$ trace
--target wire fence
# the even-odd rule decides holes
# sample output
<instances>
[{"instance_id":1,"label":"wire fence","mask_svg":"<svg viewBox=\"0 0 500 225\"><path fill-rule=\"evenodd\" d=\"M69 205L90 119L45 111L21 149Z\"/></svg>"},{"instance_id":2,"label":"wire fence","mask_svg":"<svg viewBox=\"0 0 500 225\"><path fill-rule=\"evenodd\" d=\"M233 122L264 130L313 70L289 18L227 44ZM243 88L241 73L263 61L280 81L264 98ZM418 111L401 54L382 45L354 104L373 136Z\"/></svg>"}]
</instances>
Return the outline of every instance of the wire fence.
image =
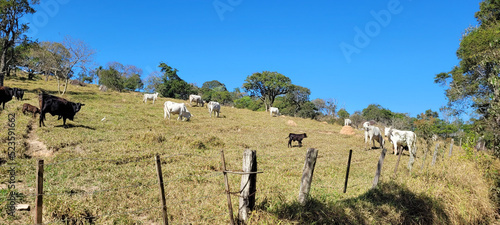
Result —
<instances>
[{"instance_id":1,"label":"wire fence","mask_svg":"<svg viewBox=\"0 0 500 225\"><path fill-rule=\"evenodd\" d=\"M74 191L72 190L60 192L47 192L38 195L32 192L20 194L25 198L37 197L41 195L49 197L66 196L91 196L106 193L143 188L149 188L160 183L156 180L153 181L143 182L112 188L108 188L89 191ZM88 157L65 159L44 164L44 167L53 167L70 163L81 162L95 161L111 163L117 165L134 162L135 163L144 163L142 162L153 163L157 161L153 159L153 154L148 154L141 156L117 159ZM109 216L134 214L136 215L148 211L157 210L163 208L163 206L150 206L130 211L117 211L82 218L90 221ZM202 174L184 174L164 181L163 183L167 184L194 177L201 179L209 179L223 176L225 172L221 169L220 171L212 171ZM188 153L171 154L165 153L160 155L163 161L171 158L180 157L198 157L206 159L220 159L220 155L187 154ZM176 202L184 204L190 202L223 196L224 192L221 188L220 194L219 192L195 198L184 199ZM299 154L280 156L268 154L259 155L259 159L268 160L295 158L302 158ZM330 189L341 190L342 186L339 184L320 184L313 187L317 189ZM36 169L36 165L29 165L13 164L7 163L0 166L0 168L10 168L13 166L16 168L29 168ZM75 218L60 218L42 224L47 224L64 223ZM349 185L350 187L369 186L371 182L364 180ZM364 159L352 162L352 165L368 163L369 159ZM329 155L318 158L329 159L335 158L338 159L339 154ZM273 193L274 191L259 188L259 192ZM242 190L228 193L238 197ZM9 196L0 196L0 200L8 200ZM222 213L212 217L203 219L213 219L226 213ZM192 221L183 221L189 223Z\"/></svg>"}]
</instances>

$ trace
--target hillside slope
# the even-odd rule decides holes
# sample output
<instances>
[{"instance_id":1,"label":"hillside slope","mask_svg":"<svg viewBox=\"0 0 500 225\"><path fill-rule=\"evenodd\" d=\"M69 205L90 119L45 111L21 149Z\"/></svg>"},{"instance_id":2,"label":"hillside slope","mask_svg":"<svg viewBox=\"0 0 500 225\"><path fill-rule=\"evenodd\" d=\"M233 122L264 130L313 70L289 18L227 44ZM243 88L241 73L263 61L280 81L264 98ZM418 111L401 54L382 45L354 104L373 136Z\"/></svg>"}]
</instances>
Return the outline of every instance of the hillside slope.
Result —
<instances>
[{"instance_id":1,"label":"hillside slope","mask_svg":"<svg viewBox=\"0 0 500 225\"><path fill-rule=\"evenodd\" d=\"M249 148L257 151L258 170L264 172L257 177L256 208L250 219L250 224L346 224L376 224L399 223L440 224L470 224L498 222L497 208L490 198L491 182L484 178L500 168L498 161L481 154L473 155L455 146L451 159L447 153L450 145L441 148L436 165L431 166L432 155L428 152L424 161L424 146L418 145L417 160L411 175L406 167L409 156L406 152L402 157L396 177L394 171L397 158L389 147L384 162L380 186L370 190L381 149L365 150L362 131L355 131L354 135L339 134L342 127L305 119L284 116L272 117L267 113L227 107L221 108L221 118L210 118L206 107L187 107L194 116L189 122L177 121L175 116L170 120L163 119L163 102L167 100L178 102L183 100L160 98L155 104L142 102L142 93L99 92L96 85L70 86L64 98L86 104L66 129L62 127L62 121L47 114L46 127L38 127L38 120L21 114L22 103L38 104L38 91L43 90L54 94L58 92L55 81L24 81L14 79L5 81L7 86L27 89L24 101L10 101L0 113L0 123L4 128L8 128L8 114L16 114L16 191L22 193L21 202L34 206L36 159L45 159L44 188L44 223L62 224L63 219L78 223L83 222L101 224L161 224L161 210L154 155L161 155L169 219L172 224L227 224L229 220L223 177L221 171L221 151L223 149L228 170L240 170L243 150ZM308 148L320 149L314 173L309 203L303 208L297 202L305 155ZM8 130L2 128L0 147L2 151L0 171L1 191L0 199L7 199L9 174L7 166ZM16 212L15 217L7 217L7 208L2 206L0 224L21 224L32 223L31 212ZM308 133L302 147L288 148L286 136L290 133ZM353 152L347 193L343 193L347 161L350 148ZM237 191L240 185L240 175L229 175L231 191ZM238 203L237 197L232 197L233 208L237 213Z\"/></svg>"}]
</instances>

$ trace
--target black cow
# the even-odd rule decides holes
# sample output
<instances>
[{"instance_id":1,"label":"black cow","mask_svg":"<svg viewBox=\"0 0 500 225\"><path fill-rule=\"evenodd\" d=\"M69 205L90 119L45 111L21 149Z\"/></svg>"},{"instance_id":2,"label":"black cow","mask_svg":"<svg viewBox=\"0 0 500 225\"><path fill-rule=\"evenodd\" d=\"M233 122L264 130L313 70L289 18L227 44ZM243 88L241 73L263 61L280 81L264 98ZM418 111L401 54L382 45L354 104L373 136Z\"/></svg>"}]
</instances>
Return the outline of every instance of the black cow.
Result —
<instances>
[{"instance_id":1,"label":"black cow","mask_svg":"<svg viewBox=\"0 0 500 225\"><path fill-rule=\"evenodd\" d=\"M303 138L307 138L307 137L306 133L300 134L298 134L290 133L288 137L289 139L288 143L288 147L293 147L292 145L292 141L298 141L300 147L302 146L302 142Z\"/></svg>"},{"instance_id":2,"label":"black cow","mask_svg":"<svg viewBox=\"0 0 500 225\"><path fill-rule=\"evenodd\" d=\"M63 126L67 129L66 120L67 119L73 120L75 115L81 108L85 104L71 102L63 98L58 97L43 93L42 92L39 96L40 107L41 111L39 121L39 126L45 126L44 122L46 113L50 113L53 116L58 115L58 120L63 117Z\"/></svg>"},{"instance_id":3,"label":"black cow","mask_svg":"<svg viewBox=\"0 0 500 225\"><path fill-rule=\"evenodd\" d=\"M24 90L19 88L13 88L13 96L18 100L22 100L24 95Z\"/></svg>"},{"instance_id":4,"label":"black cow","mask_svg":"<svg viewBox=\"0 0 500 225\"><path fill-rule=\"evenodd\" d=\"M12 100L14 93L13 89L9 87L5 86L0 86L0 104L4 105L2 107L3 110L5 107L5 103L11 100Z\"/></svg>"}]
</instances>

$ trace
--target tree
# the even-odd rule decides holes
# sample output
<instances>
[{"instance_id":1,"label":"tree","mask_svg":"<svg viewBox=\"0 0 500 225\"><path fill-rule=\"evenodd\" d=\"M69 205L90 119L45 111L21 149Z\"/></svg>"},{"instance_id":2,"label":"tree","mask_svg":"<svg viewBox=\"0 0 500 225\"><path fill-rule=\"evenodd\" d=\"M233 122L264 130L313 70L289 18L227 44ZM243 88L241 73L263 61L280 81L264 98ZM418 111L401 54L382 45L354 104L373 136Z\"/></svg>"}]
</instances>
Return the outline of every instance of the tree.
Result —
<instances>
[{"instance_id":1,"label":"tree","mask_svg":"<svg viewBox=\"0 0 500 225\"><path fill-rule=\"evenodd\" d=\"M480 11L475 14L475 16L479 22L479 26L466 28L461 40L460 45L456 53L461 62L450 71L437 74L434 81L437 83L447 87L445 93L448 100L448 106L458 114L465 112L469 107L473 109L478 116L481 122L476 124L476 131L482 134L488 134L489 138L485 138L486 143L489 148L494 149L496 155L500 155L500 48L500 43L498 33L500 29L500 1L496 0L486 0L480 3Z\"/></svg>"},{"instance_id":2,"label":"tree","mask_svg":"<svg viewBox=\"0 0 500 225\"><path fill-rule=\"evenodd\" d=\"M134 74L128 78L123 78L125 79L124 88L131 91L134 91L138 89L141 89L145 86L144 85L139 75L140 74Z\"/></svg>"},{"instance_id":3,"label":"tree","mask_svg":"<svg viewBox=\"0 0 500 225\"><path fill-rule=\"evenodd\" d=\"M203 100L210 101L216 101L220 103L224 103L224 104L232 102L232 98L230 93L227 90L226 86L222 83L216 80L211 80L213 81L208 81L204 83L203 84L199 91L201 94Z\"/></svg>"},{"instance_id":4,"label":"tree","mask_svg":"<svg viewBox=\"0 0 500 225\"><path fill-rule=\"evenodd\" d=\"M343 108L341 109L337 112L337 113L342 122L344 121L342 120L349 118L350 114Z\"/></svg>"},{"instance_id":5,"label":"tree","mask_svg":"<svg viewBox=\"0 0 500 225\"><path fill-rule=\"evenodd\" d=\"M384 123L385 124L389 124L392 120L394 114L389 110L388 110L377 104L370 104L367 108L363 109L362 112L363 117L367 120L373 120Z\"/></svg>"},{"instance_id":6,"label":"tree","mask_svg":"<svg viewBox=\"0 0 500 225\"><path fill-rule=\"evenodd\" d=\"M99 84L104 85L110 88L114 89L118 91L122 91L124 88L124 80L121 75L119 71L118 71L112 67L108 69L103 70L100 72L99 83Z\"/></svg>"},{"instance_id":7,"label":"tree","mask_svg":"<svg viewBox=\"0 0 500 225\"><path fill-rule=\"evenodd\" d=\"M294 111L294 115L295 115L301 110L302 106L308 102L309 102L309 96L311 92L310 89L296 85L290 85L288 93L286 95L286 100L295 108ZM311 108L316 108L314 107L308 107ZM310 115L306 116L309 117L309 116Z\"/></svg>"},{"instance_id":8,"label":"tree","mask_svg":"<svg viewBox=\"0 0 500 225\"><path fill-rule=\"evenodd\" d=\"M289 89L291 86L291 79L279 73L275 72L264 71L261 73L255 73L247 77L243 86L244 90L250 93L251 96L259 97L264 104L267 112L269 107L271 107L275 100L276 96L288 93Z\"/></svg>"},{"instance_id":9,"label":"tree","mask_svg":"<svg viewBox=\"0 0 500 225\"><path fill-rule=\"evenodd\" d=\"M24 24L19 21L24 15L36 13L35 12L31 5L38 4L39 0L0 0L0 86L4 86L4 79L8 69L10 63L8 55L8 50L13 51L16 44L21 39L21 35L28 30L28 26L25 22Z\"/></svg>"},{"instance_id":10,"label":"tree","mask_svg":"<svg viewBox=\"0 0 500 225\"><path fill-rule=\"evenodd\" d=\"M69 58L65 62L66 65L62 68L60 79L61 78L65 80L65 86L62 95L64 95L67 89L69 80L74 72L74 70L78 69L81 71L87 71L92 64L94 53L95 55L95 50L91 48L88 44L81 40L72 38L71 36L66 36L62 44L63 44L70 54ZM58 85L60 88L59 79L58 80ZM59 78L57 75L56 78Z\"/></svg>"},{"instance_id":11,"label":"tree","mask_svg":"<svg viewBox=\"0 0 500 225\"><path fill-rule=\"evenodd\" d=\"M185 81L180 78L177 74L178 70L167 65L166 63L160 62L159 66L160 70L163 74L161 78L161 83L156 84L156 91L159 92L162 96L167 97L174 98L187 99L190 94L196 94L192 85L189 84Z\"/></svg>"}]
</instances>

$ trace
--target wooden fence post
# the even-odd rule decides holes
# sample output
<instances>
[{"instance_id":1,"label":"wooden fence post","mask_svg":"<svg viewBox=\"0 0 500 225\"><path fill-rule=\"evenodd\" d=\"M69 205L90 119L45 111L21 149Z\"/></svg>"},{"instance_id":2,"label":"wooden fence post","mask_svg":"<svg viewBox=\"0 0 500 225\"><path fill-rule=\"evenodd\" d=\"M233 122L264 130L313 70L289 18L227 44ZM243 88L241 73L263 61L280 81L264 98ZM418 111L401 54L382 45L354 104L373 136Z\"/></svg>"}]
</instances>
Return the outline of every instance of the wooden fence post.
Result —
<instances>
[{"instance_id":1,"label":"wooden fence post","mask_svg":"<svg viewBox=\"0 0 500 225\"><path fill-rule=\"evenodd\" d=\"M243 174L241 178L240 194L239 201L239 208L238 219L240 223L245 223L248 219L248 213L253 210L255 205L256 189L256 183L257 173L251 174ZM257 165L256 150L245 149L243 156L243 165L242 167L243 173L247 172L257 172Z\"/></svg>"},{"instance_id":2,"label":"wooden fence post","mask_svg":"<svg viewBox=\"0 0 500 225\"><path fill-rule=\"evenodd\" d=\"M423 170L425 166L425 162L427 153L430 149L428 148L429 144L428 146L427 144L426 149L424 152L424 156L422 161L421 172Z\"/></svg>"},{"instance_id":3,"label":"wooden fence post","mask_svg":"<svg viewBox=\"0 0 500 225\"><path fill-rule=\"evenodd\" d=\"M35 210L35 216L34 220L35 224L42 224L43 201L43 182L44 164L44 160L39 158L38 162L37 171L37 175L36 179L37 179L36 185L36 189Z\"/></svg>"},{"instance_id":4,"label":"wooden fence post","mask_svg":"<svg viewBox=\"0 0 500 225\"><path fill-rule=\"evenodd\" d=\"M462 149L462 138L460 138L460 140L459 147L461 151Z\"/></svg>"},{"instance_id":5,"label":"wooden fence post","mask_svg":"<svg viewBox=\"0 0 500 225\"><path fill-rule=\"evenodd\" d=\"M235 225L235 224L233 216L233 211L232 206L230 193L230 189L228 181L227 173L226 168L224 154L223 150L221 150L221 157L224 177L225 183L225 189L227 196L228 204L228 208L230 219L230 223L231 225Z\"/></svg>"},{"instance_id":6,"label":"wooden fence post","mask_svg":"<svg viewBox=\"0 0 500 225\"><path fill-rule=\"evenodd\" d=\"M431 165L434 166L437 158L439 143L436 143L436 147L434 152L432 161Z\"/></svg>"},{"instance_id":7,"label":"wooden fence post","mask_svg":"<svg viewBox=\"0 0 500 225\"><path fill-rule=\"evenodd\" d=\"M347 193L346 192L348 181L349 174L351 161L352 155L352 148L349 152L349 156L348 161L346 173L345 183L343 193Z\"/></svg>"},{"instance_id":8,"label":"wooden fence post","mask_svg":"<svg viewBox=\"0 0 500 225\"><path fill-rule=\"evenodd\" d=\"M166 202L165 195L163 180L161 165L160 158L158 154L155 156L156 166L160 190L160 192L162 204L163 217L164 225L168 225L168 218Z\"/></svg>"},{"instance_id":9,"label":"wooden fence post","mask_svg":"<svg viewBox=\"0 0 500 225\"><path fill-rule=\"evenodd\" d=\"M309 194L310 188L312 181L313 174L315 166L318 153L318 150L313 148L309 148L306 155L306 158L303 170L303 174L301 179L301 183L298 200L301 205L305 205Z\"/></svg>"},{"instance_id":10,"label":"wooden fence post","mask_svg":"<svg viewBox=\"0 0 500 225\"><path fill-rule=\"evenodd\" d=\"M452 137L451 141L449 153L449 157L451 157L454 143L454 139Z\"/></svg>"},{"instance_id":11,"label":"wooden fence post","mask_svg":"<svg viewBox=\"0 0 500 225\"><path fill-rule=\"evenodd\" d=\"M387 150L384 148L381 153L377 166L377 168L375 176L373 182L372 189L376 187L378 183L380 175L381 175L381 171L383 163L386 153Z\"/></svg>"}]
</instances>

